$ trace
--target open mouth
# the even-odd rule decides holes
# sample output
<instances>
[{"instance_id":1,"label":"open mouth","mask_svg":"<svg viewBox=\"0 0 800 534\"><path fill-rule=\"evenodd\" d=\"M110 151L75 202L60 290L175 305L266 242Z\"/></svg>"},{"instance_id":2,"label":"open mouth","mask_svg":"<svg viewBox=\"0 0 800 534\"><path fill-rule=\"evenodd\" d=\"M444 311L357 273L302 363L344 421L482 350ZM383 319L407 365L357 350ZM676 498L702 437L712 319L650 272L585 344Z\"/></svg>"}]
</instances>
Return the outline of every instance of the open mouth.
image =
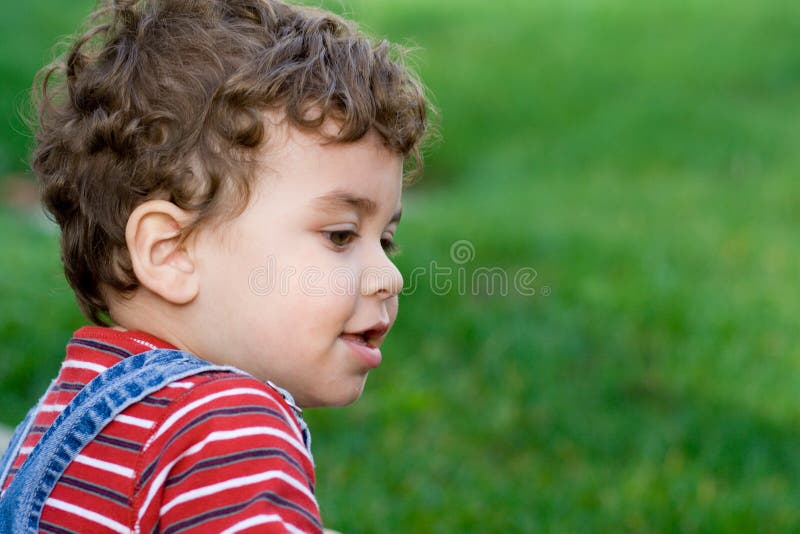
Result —
<instances>
[{"instance_id":1,"label":"open mouth","mask_svg":"<svg viewBox=\"0 0 800 534\"><path fill-rule=\"evenodd\" d=\"M374 347L374 345L370 344L369 339L366 333L362 332L363 333L347 334L342 334L341 337L345 339L361 345L369 346Z\"/></svg>"},{"instance_id":2,"label":"open mouth","mask_svg":"<svg viewBox=\"0 0 800 534\"><path fill-rule=\"evenodd\" d=\"M374 326L364 330L353 332L344 332L339 337L351 348L352 352L362 363L365 369L372 369L377 367L381 364L382 355L379 348L387 332L389 327L388 323L379 323Z\"/></svg>"},{"instance_id":3,"label":"open mouth","mask_svg":"<svg viewBox=\"0 0 800 534\"><path fill-rule=\"evenodd\" d=\"M378 348L381 344L388 331L389 327L388 323L377 323L371 327L361 331L353 332L344 332L340 337L351 342L373 348Z\"/></svg>"}]
</instances>

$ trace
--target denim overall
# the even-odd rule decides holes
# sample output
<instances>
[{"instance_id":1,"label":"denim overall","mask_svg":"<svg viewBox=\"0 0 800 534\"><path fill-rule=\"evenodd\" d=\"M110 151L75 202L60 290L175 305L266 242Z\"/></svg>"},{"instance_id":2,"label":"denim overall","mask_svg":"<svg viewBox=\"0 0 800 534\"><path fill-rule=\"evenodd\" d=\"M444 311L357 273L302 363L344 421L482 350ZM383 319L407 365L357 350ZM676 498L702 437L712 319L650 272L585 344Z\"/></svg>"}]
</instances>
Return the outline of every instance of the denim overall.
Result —
<instances>
[{"instance_id":1,"label":"denim overall","mask_svg":"<svg viewBox=\"0 0 800 534\"><path fill-rule=\"evenodd\" d=\"M244 372L232 367L214 365L180 350L157 349L126 358L97 376L81 390L60 414L42 437L14 477L7 490L0 495L0 533L37 533L40 517L46 500L68 465L97 434L125 408L174 381L206 371ZM25 419L15 430L8 448L0 461L0 489L3 484L34 421L45 394L36 406L30 410Z\"/></svg>"}]
</instances>

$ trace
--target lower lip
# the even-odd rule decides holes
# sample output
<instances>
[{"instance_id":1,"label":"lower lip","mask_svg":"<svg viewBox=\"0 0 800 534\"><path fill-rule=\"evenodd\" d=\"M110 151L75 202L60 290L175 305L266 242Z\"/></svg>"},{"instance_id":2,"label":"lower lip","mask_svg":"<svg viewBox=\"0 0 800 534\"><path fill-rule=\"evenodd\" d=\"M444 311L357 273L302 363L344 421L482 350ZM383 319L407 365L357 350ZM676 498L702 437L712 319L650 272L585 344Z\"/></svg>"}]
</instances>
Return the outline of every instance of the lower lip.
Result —
<instances>
[{"instance_id":1,"label":"lower lip","mask_svg":"<svg viewBox=\"0 0 800 534\"><path fill-rule=\"evenodd\" d=\"M380 349L366 345L344 338L340 338L349 346L362 361L366 367L372 369L377 367L380 365L382 357Z\"/></svg>"}]
</instances>

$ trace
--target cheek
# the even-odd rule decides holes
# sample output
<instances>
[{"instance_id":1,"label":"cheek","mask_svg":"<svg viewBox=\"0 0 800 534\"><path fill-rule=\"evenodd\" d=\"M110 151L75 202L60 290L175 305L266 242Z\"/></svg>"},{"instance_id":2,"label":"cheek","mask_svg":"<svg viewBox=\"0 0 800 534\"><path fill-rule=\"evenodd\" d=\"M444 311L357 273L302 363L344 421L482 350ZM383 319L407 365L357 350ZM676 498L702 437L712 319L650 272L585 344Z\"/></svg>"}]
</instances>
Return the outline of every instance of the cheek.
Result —
<instances>
[{"instance_id":1,"label":"cheek","mask_svg":"<svg viewBox=\"0 0 800 534\"><path fill-rule=\"evenodd\" d=\"M252 293L261 293L254 298L248 298L250 315L261 331L260 338L280 339L282 344L291 345L311 343L327 345L336 339L355 310L358 291L351 268L335 261L340 258L322 253L317 249L318 243L304 241L290 252L273 257L259 266L255 276L251 276Z\"/></svg>"},{"instance_id":2,"label":"cheek","mask_svg":"<svg viewBox=\"0 0 800 534\"><path fill-rule=\"evenodd\" d=\"M328 287L321 280L313 285L298 282L292 285L291 293L274 304L281 310L281 322L285 331L294 333L305 338L319 339L321 343L326 343L336 338L342 331L346 322L354 313L357 300L352 294L342 294Z\"/></svg>"},{"instance_id":3,"label":"cheek","mask_svg":"<svg viewBox=\"0 0 800 534\"><path fill-rule=\"evenodd\" d=\"M399 301L397 295L387 300L386 305L387 312L390 318L390 322L394 322L398 314L399 308Z\"/></svg>"}]
</instances>

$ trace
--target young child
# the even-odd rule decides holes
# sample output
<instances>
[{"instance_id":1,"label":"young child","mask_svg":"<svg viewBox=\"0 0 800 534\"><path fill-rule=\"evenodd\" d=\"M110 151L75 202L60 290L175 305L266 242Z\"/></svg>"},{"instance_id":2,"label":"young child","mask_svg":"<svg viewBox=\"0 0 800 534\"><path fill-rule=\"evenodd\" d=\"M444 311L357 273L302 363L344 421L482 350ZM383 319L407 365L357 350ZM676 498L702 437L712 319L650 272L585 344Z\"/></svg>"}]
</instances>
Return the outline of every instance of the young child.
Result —
<instances>
[{"instance_id":1,"label":"young child","mask_svg":"<svg viewBox=\"0 0 800 534\"><path fill-rule=\"evenodd\" d=\"M41 182L45 207L61 228L62 260L81 308L96 325L79 329L68 343L60 373L15 434L0 466L0 532L320 532L322 524L314 492L314 467L301 408L350 404L360 396L368 372L381 363L380 345L395 321L402 278L389 258L400 215L405 162L421 164L419 147L426 130L426 105L421 85L386 42L370 42L349 22L317 9L288 6L275 0L115 0L93 15L94 27L73 44L65 57L43 72L33 166Z\"/></svg>"}]
</instances>

